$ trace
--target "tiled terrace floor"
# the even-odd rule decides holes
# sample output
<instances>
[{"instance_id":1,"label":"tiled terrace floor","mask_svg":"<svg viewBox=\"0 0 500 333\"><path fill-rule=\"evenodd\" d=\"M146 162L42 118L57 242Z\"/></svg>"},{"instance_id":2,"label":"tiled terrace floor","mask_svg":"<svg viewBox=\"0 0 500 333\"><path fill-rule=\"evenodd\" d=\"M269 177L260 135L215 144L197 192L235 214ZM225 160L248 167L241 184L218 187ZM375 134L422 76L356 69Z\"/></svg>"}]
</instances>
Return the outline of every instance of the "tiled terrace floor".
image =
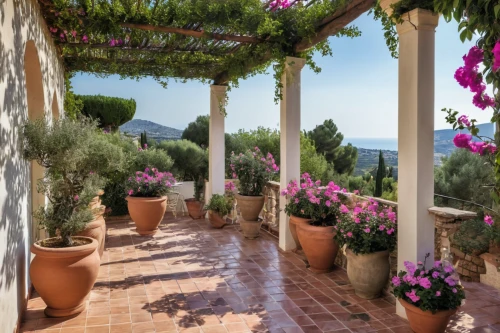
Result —
<instances>
[{"instance_id":1,"label":"tiled terrace floor","mask_svg":"<svg viewBox=\"0 0 500 333\"><path fill-rule=\"evenodd\" d=\"M90 295L87 310L76 317L57 319L45 318L43 312L45 305L35 292L29 302L21 332L82 333L175 332L196 333L257 332L286 333L357 332L374 332L385 333L411 332L406 321L395 315L395 306L385 299L367 301L357 297L349 283L345 272L339 268L328 274L314 275L307 270L303 261L294 254L279 252L276 240L264 233L258 240L245 240L236 226L228 226L221 230L210 229L207 221L193 221L188 218L174 219L170 215L161 225L161 230L153 238L141 237L135 233L133 223L112 224L108 226L108 237L99 277ZM468 299L466 304L451 323L449 332L500 332L500 292L480 284L466 284Z\"/></svg>"}]
</instances>

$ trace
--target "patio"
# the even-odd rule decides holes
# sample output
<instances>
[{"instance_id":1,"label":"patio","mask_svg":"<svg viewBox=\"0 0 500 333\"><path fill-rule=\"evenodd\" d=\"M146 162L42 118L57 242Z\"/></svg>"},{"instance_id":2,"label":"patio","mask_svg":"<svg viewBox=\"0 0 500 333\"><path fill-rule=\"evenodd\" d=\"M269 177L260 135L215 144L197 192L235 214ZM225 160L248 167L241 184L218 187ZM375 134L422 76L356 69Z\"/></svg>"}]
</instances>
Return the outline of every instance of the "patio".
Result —
<instances>
[{"instance_id":1,"label":"patio","mask_svg":"<svg viewBox=\"0 0 500 333\"><path fill-rule=\"evenodd\" d=\"M230 225L220 230L210 228L206 220L193 221L188 217L177 217L167 215L154 238L138 236L133 221L108 225L106 250L102 259L99 277L89 297L87 310L76 317L68 318L46 318L43 313L45 305L34 291L31 295L20 332L83 333L171 332L208 333L239 332L305 333L328 332L346 333L351 332L411 332L406 321L396 314L394 302L390 297L367 301L355 295L343 270L339 268L328 274L314 275L307 270L304 262L295 254L281 251L275 238L263 232L257 240L247 240L241 234L237 225ZM467 295L466 303L452 321L447 332L500 332L500 291L478 283L464 283Z\"/></svg>"}]
</instances>

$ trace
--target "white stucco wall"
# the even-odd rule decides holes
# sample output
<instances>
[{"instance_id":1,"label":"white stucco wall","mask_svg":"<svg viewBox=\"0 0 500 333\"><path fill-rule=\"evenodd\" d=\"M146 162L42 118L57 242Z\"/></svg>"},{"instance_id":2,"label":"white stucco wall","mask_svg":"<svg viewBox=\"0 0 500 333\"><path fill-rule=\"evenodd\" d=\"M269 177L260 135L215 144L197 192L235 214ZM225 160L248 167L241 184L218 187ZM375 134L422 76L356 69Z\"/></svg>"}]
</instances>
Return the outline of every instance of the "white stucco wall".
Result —
<instances>
[{"instance_id":1,"label":"white stucco wall","mask_svg":"<svg viewBox=\"0 0 500 333\"><path fill-rule=\"evenodd\" d=\"M33 0L1 0L0 5L0 331L8 333L15 331L19 315L24 307L29 287L28 275L30 258L31 226L31 203L30 164L22 159L19 144L19 127L28 118L26 82L24 67L25 48L28 41L32 40L37 50L42 75L43 89L43 112L48 115L52 115L52 101L56 95L57 110L63 110L64 87L64 70L47 28L40 14L38 4Z\"/></svg>"}]
</instances>

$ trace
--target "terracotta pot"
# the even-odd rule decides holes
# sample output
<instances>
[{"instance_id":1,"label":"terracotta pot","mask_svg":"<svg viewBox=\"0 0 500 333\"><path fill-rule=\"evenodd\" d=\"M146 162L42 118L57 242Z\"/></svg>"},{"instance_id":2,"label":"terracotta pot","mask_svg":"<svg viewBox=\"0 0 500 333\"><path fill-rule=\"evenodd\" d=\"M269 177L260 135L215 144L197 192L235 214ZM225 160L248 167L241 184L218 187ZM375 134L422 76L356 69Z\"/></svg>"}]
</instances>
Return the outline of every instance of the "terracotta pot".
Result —
<instances>
[{"instance_id":1,"label":"terracotta pot","mask_svg":"<svg viewBox=\"0 0 500 333\"><path fill-rule=\"evenodd\" d=\"M242 217L246 221L257 221L264 205L264 196L244 196L236 193L235 197Z\"/></svg>"},{"instance_id":2,"label":"terracotta pot","mask_svg":"<svg viewBox=\"0 0 500 333\"><path fill-rule=\"evenodd\" d=\"M355 294L360 297L366 299L373 299L379 297L383 289L388 282L390 272L389 251L383 251L367 254L354 254L348 247L346 251L347 263L347 273L349 280L355 291Z\"/></svg>"},{"instance_id":3,"label":"terracotta pot","mask_svg":"<svg viewBox=\"0 0 500 333\"><path fill-rule=\"evenodd\" d=\"M489 250L488 252L492 254L500 254L500 243L495 243L497 242L493 241L494 240L490 241Z\"/></svg>"},{"instance_id":4,"label":"terracotta pot","mask_svg":"<svg viewBox=\"0 0 500 333\"><path fill-rule=\"evenodd\" d=\"M429 311L423 311L417 307L408 303L402 299L398 300L405 309L407 317L410 324L411 329L416 333L444 333L450 320L450 317L456 313L458 309L449 310L445 310L439 311L434 314Z\"/></svg>"},{"instance_id":5,"label":"terracotta pot","mask_svg":"<svg viewBox=\"0 0 500 333\"><path fill-rule=\"evenodd\" d=\"M45 310L45 314L50 317L64 317L79 313L85 310L85 298L92 288L97 278L100 264L99 254L97 253L98 242L94 239L87 237L73 237L73 239L87 240L88 244L79 246L62 248L50 248L39 245L41 241L34 243L31 247L31 251L35 256L30 265L30 277L34 287L48 306Z\"/></svg>"},{"instance_id":6,"label":"terracotta pot","mask_svg":"<svg viewBox=\"0 0 500 333\"><path fill-rule=\"evenodd\" d=\"M199 219L204 218L206 214L206 210L204 210L204 205L202 202L198 201L193 198L189 198L191 199L185 199L185 201L189 216L193 219Z\"/></svg>"},{"instance_id":7,"label":"terracotta pot","mask_svg":"<svg viewBox=\"0 0 500 333\"><path fill-rule=\"evenodd\" d=\"M167 200L167 196L159 197L135 197L127 196L129 214L136 225L136 230L139 234L144 236L149 235L153 235L158 231L158 226L162 220L166 210Z\"/></svg>"},{"instance_id":8,"label":"terracotta pot","mask_svg":"<svg viewBox=\"0 0 500 333\"><path fill-rule=\"evenodd\" d=\"M333 270L335 259L339 250L339 246L334 238L336 231L332 226L324 227L307 224L297 224L297 233L299 241L303 248L306 257L310 265L309 269L315 273L323 273Z\"/></svg>"},{"instance_id":9,"label":"terracotta pot","mask_svg":"<svg viewBox=\"0 0 500 333\"><path fill-rule=\"evenodd\" d=\"M102 257L104 250L105 244L106 226L105 221L102 215L96 217L93 221L89 222L86 227L83 231L77 234L77 236L81 236L88 237L95 239L98 243L98 252L100 257ZM103 207L105 206L100 206Z\"/></svg>"},{"instance_id":10,"label":"terracotta pot","mask_svg":"<svg viewBox=\"0 0 500 333\"><path fill-rule=\"evenodd\" d=\"M262 221L247 221L241 218L240 217L239 221L244 237L248 239L254 239L258 237L259 237L262 223Z\"/></svg>"},{"instance_id":11,"label":"terracotta pot","mask_svg":"<svg viewBox=\"0 0 500 333\"><path fill-rule=\"evenodd\" d=\"M223 228L226 224L226 222L224 218L222 217L217 213L209 211L209 215L208 213L210 223L213 228L217 228L218 229Z\"/></svg>"},{"instance_id":12,"label":"terracotta pot","mask_svg":"<svg viewBox=\"0 0 500 333\"><path fill-rule=\"evenodd\" d=\"M93 198L89 204L89 208L91 209L95 209L100 207L101 205L101 201L99 196L97 196Z\"/></svg>"},{"instance_id":13,"label":"terracotta pot","mask_svg":"<svg viewBox=\"0 0 500 333\"><path fill-rule=\"evenodd\" d=\"M296 226L299 224L308 224L311 220L312 219L303 218L292 215L291 215L289 219L289 228L296 245L296 250L300 250L303 248L302 247L299 240L297 235Z\"/></svg>"}]
</instances>

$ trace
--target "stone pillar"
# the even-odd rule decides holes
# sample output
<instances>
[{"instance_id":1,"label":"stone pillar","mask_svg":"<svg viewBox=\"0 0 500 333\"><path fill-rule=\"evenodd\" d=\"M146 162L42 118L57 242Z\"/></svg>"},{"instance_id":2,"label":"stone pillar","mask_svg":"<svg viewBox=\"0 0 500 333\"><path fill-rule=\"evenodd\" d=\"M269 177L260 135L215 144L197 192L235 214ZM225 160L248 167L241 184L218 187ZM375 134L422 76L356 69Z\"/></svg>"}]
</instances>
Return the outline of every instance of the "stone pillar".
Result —
<instances>
[{"instance_id":1,"label":"stone pillar","mask_svg":"<svg viewBox=\"0 0 500 333\"><path fill-rule=\"evenodd\" d=\"M305 64L306 60L301 58L286 57L286 61L285 70L281 78L282 86L282 99L280 103L280 170L280 185L281 189L285 189L291 180L299 180L300 176L300 124L301 92L301 71ZM283 210L286 204L286 198L280 195L280 202L279 245L281 249L286 251L295 248L295 244L289 229L288 217Z\"/></svg>"},{"instance_id":2,"label":"stone pillar","mask_svg":"<svg viewBox=\"0 0 500 333\"><path fill-rule=\"evenodd\" d=\"M209 180L206 200L207 203L212 194L224 194L225 176L225 128L224 124L225 118L220 109L222 103L225 103L225 101L227 86L211 85L210 102L209 144Z\"/></svg>"},{"instance_id":3,"label":"stone pillar","mask_svg":"<svg viewBox=\"0 0 500 333\"><path fill-rule=\"evenodd\" d=\"M430 253L427 263L434 263L434 220L427 210L434 205L434 106L435 29L438 24L439 16L427 10L416 9L404 15L405 22L396 26L399 37L399 67L398 136L398 270L404 270L404 261L423 261L426 254ZM397 312L401 317L406 317L404 310L398 303Z\"/></svg>"}]
</instances>

